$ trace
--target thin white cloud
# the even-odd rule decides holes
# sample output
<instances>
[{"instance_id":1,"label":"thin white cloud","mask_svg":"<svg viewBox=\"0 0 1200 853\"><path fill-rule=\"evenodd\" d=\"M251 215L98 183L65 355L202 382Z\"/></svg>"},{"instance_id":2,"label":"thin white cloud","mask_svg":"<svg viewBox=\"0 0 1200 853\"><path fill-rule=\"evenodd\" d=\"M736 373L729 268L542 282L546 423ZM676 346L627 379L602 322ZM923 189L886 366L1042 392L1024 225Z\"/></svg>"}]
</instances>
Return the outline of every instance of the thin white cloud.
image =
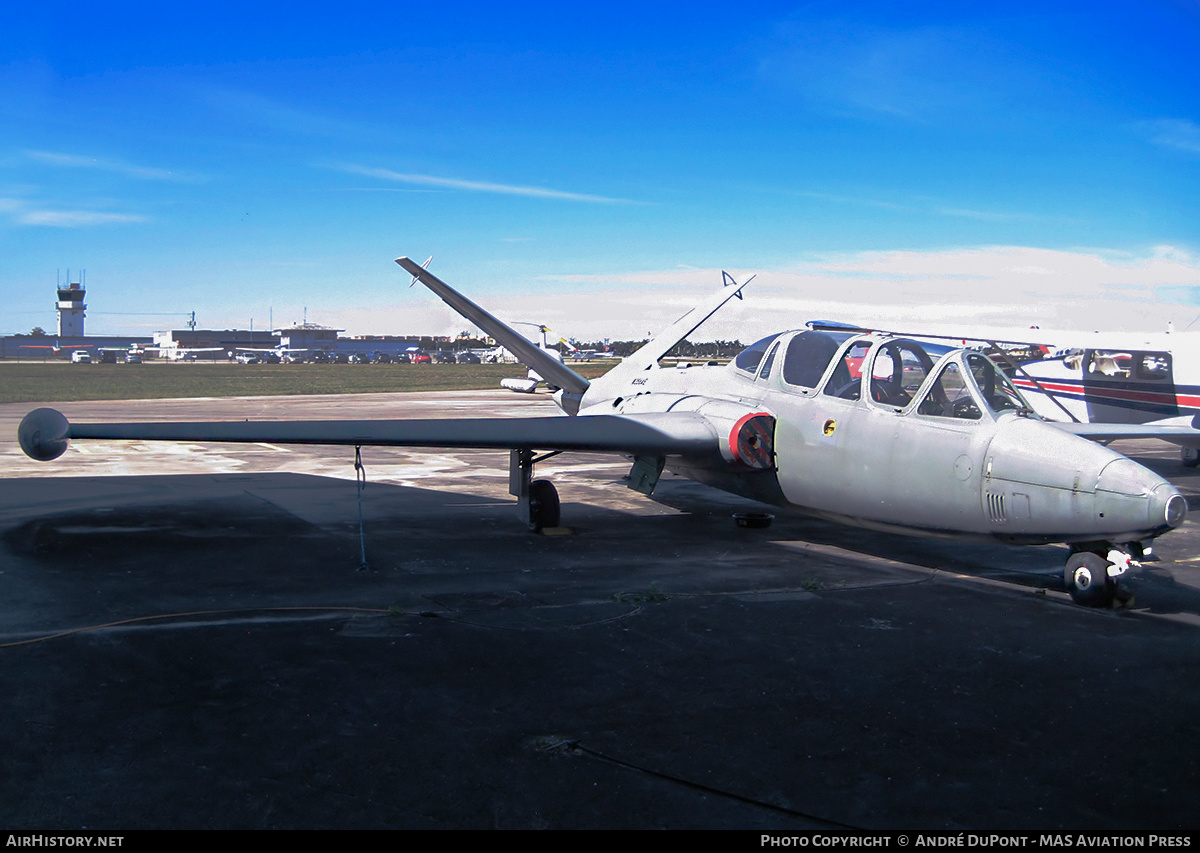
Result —
<instances>
[{"instance_id":1,"label":"thin white cloud","mask_svg":"<svg viewBox=\"0 0 1200 853\"><path fill-rule=\"evenodd\" d=\"M863 206L905 213L927 213L935 215L989 221L1009 221L1039 219L1035 215L1017 212L989 211L970 208L940 202L936 199L925 197L912 198L906 203L893 202L871 197L812 191L795 191L793 195L836 203Z\"/></svg>"},{"instance_id":2,"label":"thin white cloud","mask_svg":"<svg viewBox=\"0 0 1200 853\"><path fill-rule=\"evenodd\" d=\"M63 210L34 210L21 213L18 217L19 222L27 225L61 227L86 227L102 225L129 224L139 224L148 221L146 217L133 214L112 213L95 211Z\"/></svg>"},{"instance_id":3,"label":"thin white cloud","mask_svg":"<svg viewBox=\"0 0 1200 853\"><path fill-rule=\"evenodd\" d=\"M521 196L527 197L595 203L632 203L631 200L563 191L541 187L504 184L408 173L400 173L387 169L348 164L335 167L342 171L396 182L449 189Z\"/></svg>"},{"instance_id":4,"label":"thin white cloud","mask_svg":"<svg viewBox=\"0 0 1200 853\"><path fill-rule=\"evenodd\" d=\"M370 127L330 117L321 113L297 108L282 102L247 91L209 87L200 87L197 93L219 112L236 116L251 124L273 128L291 134L341 139L352 138L360 139L369 137L375 132Z\"/></svg>"},{"instance_id":5,"label":"thin white cloud","mask_svg":"<svg viewBox=\"0 0 1200 853\"><path fill-rule=\"evenodd\" d=\"M812 319L829 319L891 329L933 331L938 324L1024 327L1036 323L1044 329L1146 331L1163 330L1171 320L1182 329L1200 309L1200 260L1182 249L1160 246L1139 254L1100 250L1053 250L1016 246L993 246L919 252L867 252L811 257L782 268L761 270L745 293L745 302L727 306L702 328L697 339L737 338L745 342L784 327L797 328ZM612 275L541 276L542 280L572 283L570 299L556 294L512 295L508 304L511 311L527 300L576 336L631 338L663 327L721 284L720 270L673 269ZM740 282L749 272L730 270Z\"/></svg>"},{"instance_id":6,"label":"thin white cloud","mask_svg":"<svg viewBox=\"0 0 1200 853\"><path fill-rule=\"evenodd\" d=\"M945 207L937 209L937 213L947 216L985 221L1011 221L1031 218L1026 214L985 211L955 207Z\"/></svg>"},{"instance_id":7,"label":"thin white cloud","mask_svg":"<svg viewBox=\"0 0 1200 853\"><path fill-rule=\"evenodd\" d=\"M141 180L192 182L200 179L197 175L173 170L141 166L116 160L73 154L35 150L28 150L23 153L29 158L49 165L70 168L82 168L115 173Z\"/></svg>"},{"instance_id":8,"label":"thin white cloud","mask_svg":"<svg viewBox=\"0 0 1200 853\"><path fill-rule=\"evenodd\" d=\"M48 227L69 228L115 225L140 224L149 221L147 217L137 214L84 210L71 210L53 209L31 205L23 200L10 198L0 198L0 215L6 216L10 222L18 225Z\"/></svg>"},{"instance_id":9,"label":"thin white cloud","mask_svg":"<svg viewBox=\"0 0 1200 853\"><path fill-rule=\"evenodd\" d=\"M732 300L697 331L693 340L751 340L816 319L836 320L908 333L943 331L954 335L979 326L1051 330L1144 332L1165 330L1169 321L1182 331L1200 311L1200 257L1184 249L1162 246L1134 253L1096 249L1052 250L1020 246L985 246L917 252L896 251L806 255L789 264L756 270L729 270L740 283L757 271L742 300ZM490 291L484 292L470 274L446 274L447 280L505 320L545 323L561 336L583 340L629 340L657 333L722 286L721 269L668 267L601 274L544 274L546 261L502 287L489 274ZM466 327L461 317L422 288L404 289L394 304L372 307L365 295L358 303L345 294L337 309L309 310L308 319L347 330L349 334L454 334ZM558 266L561 271L581 270L579 266Z\"/></svg>"},{"instance_id":10,"label":"thin white cloud","mask_svg":"<svg viewBox=\"0 0 1200 853\"><path fill-rule=\"evenodd\" d=\"M1184 119L1161 119L1139 123L1139 127L1149 137L1150 141L1160 146L1184 151L1193 154L1200 154L1200 125L1193 121Z\"/></svg>"},{"instance_id":11,"label":"thin white cloud","mask_svg":"<svg viewBox=\"0 0 1200 853\"><path fill-rule=\"evenodd\" d=\"M812 191L797 191L795 195L831 202L865 206L905 212L914 212L918 209L910 205L897 203L873 198L834 194Z\"/></svg>"},{"instance_id":12,"label":"thin white cloud","mask_svg":"<svg viewBox=\"0 0 1200 853\"><path fill-rule=\"evenodd\" d=\"M777 25L759 61L759 76L763 79L797 92L814 107L840 115L872 116L916 122L944 121L948 117L990 110L1001 93L1007 101L1028 98L1050 71L1032 66L983 27L969 24L940 26L935 25L891 28L865 24L851 13L840 19L805 18L803 12Z\"/></svg>"}]
</instances>

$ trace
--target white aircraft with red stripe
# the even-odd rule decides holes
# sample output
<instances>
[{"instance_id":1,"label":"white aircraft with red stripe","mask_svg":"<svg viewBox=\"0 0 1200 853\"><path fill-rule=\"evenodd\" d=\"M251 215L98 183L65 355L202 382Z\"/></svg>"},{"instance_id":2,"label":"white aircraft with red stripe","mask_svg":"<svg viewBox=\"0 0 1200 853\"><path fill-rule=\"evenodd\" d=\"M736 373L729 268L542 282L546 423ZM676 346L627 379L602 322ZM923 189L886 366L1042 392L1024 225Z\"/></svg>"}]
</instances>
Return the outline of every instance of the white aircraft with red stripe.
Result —
<instances>
[{"instance_id":1,"label":"white aircraft with red stripe","mask_svg":"<svg viewBox=\"0 0 1200 853\"><path fill-rule=\"evenodd\" d=\"M1196 466L1200 459L1200 334L1187 332L1146 335L1114 333L1053 333L1031 330L1045 342L1053 341L1057 349L1041 358L1012 367L1004 364L1012 379L1038 414L1052 421L1067 421L1093 428L1075 428L1076 433L1106 440L1156 438L1180 445L1183 464Z\"/></svg>"},{"instance_id":2,"label":"white aircraft with red stripe","mask_svg":"<svg viewBox=\"0 0 1200 853\"><path fill-rule=\"evenodd\" d=\"M1199 341L1184 341L1184 335L1175 335L1176 341L1164 336L1156 340L1134 339L1125 342L1103 339L1086 342L1086 346L1058 350L1055 354L1024 364L1025 368L1047 391L1056 395L1079 419L1093 422L1144 423L1167 417L1200 412L1200 385L1182 385L1177 376L1180 367L1189 367L1190 358L1181 366L1177 358L1189 349L1196 349L1195 356L1200 358ZM1030 378L1021 378L1016 384L1032 391L1042 392ZM1200 383L1200 361L1196 361L1193 381Z\"/></svg>"}]
</instances>

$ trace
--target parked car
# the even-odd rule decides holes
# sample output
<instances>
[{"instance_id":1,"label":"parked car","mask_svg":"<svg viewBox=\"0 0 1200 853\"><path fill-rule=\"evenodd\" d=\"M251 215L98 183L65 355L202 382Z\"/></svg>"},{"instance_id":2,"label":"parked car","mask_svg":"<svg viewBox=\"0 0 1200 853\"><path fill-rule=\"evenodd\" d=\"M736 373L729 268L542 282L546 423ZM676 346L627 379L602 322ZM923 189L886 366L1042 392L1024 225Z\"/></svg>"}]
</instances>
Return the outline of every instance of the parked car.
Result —
<instances>
[{"instance_id":1,"label":"parked car","mask_svg":"<svg viewBox=\"0 0 1200 853\"><path fill-rule=\"evenodd\" d=\"M456 359L458 364L481 364L481 358L470 351L462 351L457 354Z\"/></svg>"},{"instance_id":2,"label":"parked car","mask_svg":"<svg viewBox=\"0 0 1200 853\"><path fill-rule=\"evenodd\" d=\"M91 355L85 350L80 350L78 349L71 353L71 362L79 364L89 364L92 362Z\"/></svg>"}]
</instances>

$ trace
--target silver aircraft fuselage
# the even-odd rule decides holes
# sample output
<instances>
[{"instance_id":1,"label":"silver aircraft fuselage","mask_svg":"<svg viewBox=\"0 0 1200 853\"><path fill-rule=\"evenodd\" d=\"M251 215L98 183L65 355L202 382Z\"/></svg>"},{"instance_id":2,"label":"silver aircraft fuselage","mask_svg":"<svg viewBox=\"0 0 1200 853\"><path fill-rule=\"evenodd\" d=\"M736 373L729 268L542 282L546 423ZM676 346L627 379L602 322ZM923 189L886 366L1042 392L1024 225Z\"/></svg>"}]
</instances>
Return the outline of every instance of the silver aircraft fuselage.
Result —
<instances>
[{"instance_id":1,"label":"silver aircraft fuselage","mask_svg":"<svg viewBox=\"0 0 1200 853\"><path fill-rule=\"evenodd\" d=\"M1117 452L1063 431L1033 416L999 369L981 354L878 335L854 336L802 330L761 340L728 365L652 369L613 382L595 379L580 401L579 416L614 414L637 417L669 412L695 412L726 434L721 459L668 457L667 469L725 490L859 526L962 539L995 539L1014 544L1146 541L1180 524L1186 514L1186 500L1169 482ZM757 415L757 436L772 446L739 454L739 438L746 439Z\"/></svg>"}]
</instances>

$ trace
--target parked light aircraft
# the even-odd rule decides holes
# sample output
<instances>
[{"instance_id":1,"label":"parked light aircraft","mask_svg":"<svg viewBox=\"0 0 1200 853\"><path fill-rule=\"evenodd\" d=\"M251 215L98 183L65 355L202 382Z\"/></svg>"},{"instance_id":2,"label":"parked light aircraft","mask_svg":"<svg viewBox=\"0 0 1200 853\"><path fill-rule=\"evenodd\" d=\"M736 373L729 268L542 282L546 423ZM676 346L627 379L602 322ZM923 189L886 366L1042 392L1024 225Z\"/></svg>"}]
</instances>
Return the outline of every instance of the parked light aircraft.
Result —
<instances>
[{"instance_id":1,"label":"parked light aircraft","mask_svg":"<svg viewBox=\"0 0 1200 853\"><path fill-rule=\"evenodd\" d=\"M1043 416L1057 420L1068 418L1079 423L1110 425L1111 438L1159 438L1180 445L1182 463L1193 467L1200 463L1200 336L1195 333L1170 333L1151 336L1119 335L1059 336L1060 343L1070 342L1051 357L1024 364L1012 378Z\"/></svg>"},{"instance_id":2,"label":"parked light aircraft","mask_svg":"<svg viewBox=\"0 0 1200 853\"><path fill-rule=\"evenodd\" d=\"M567 417L361 421L151 423L69 423L59 411L41 408L26 416L19 428L20 445L31 458L50 461L64 453L71 438L496 448L510 449L510 490L531 529L556 527L560 516L558 493L549 481L532 477L535 465L555 453L572 450L617 452L632 458L629 487L650 495L664 468L733 493L853 525L918 535L1022 544L1068 543L1072 550L1065 571L1066 585L1077 602L1104 607L1115 599L1116 577L1142 559L1149 541L1184 522L1187 501L1169 482L1107 447L1080 438L1036 417L999 367L978 352L879 334L804 329L767 336L722 367L663 368L658 360L745 287L726 276L727 284L603 376L590 382L407 257L396 262L452 307L560 388L553 397Z\"/></svg>"},{"instance_id":3,"label":"parked light aircraft","mask_svg":"<svg viewBox=\"0 0 1200 853\"><path fill-rule=\"evenodd\" d=\"M574 348L571 354L574 359L588 361L599 358L613 358L614 356L610 346L603 350L589 349L582 349Z\"/></svg>"},{"instance_id":4,"label":"parked light aircraft","mask_svg":"<svg viewBox=\"0 0 1200 853\"><path fill-rule=\"evenodd\" d=\"M49 350L51 352L43 354L57 356L62 354L64 350L68 351L73 350L77 351L93 347L93 344L61 344L56 338L54 344L20 344L19 349Z\"/></svg>"},{"instance_id":5,"label":"parked light aircraft","mask_svg":"<svg viewBox=\"0 0 1200 853\"><path fill-rule=\"evenodd\" d=\"M201 353L218 353L225 354L226 350L221 347L196 347L188 348L174 347L169 349L164 348L160 348L160 353L165 352L169 353L169 360L174 361L197 361ZM205 358L213 358L213 356L205 356Z\"/></svg>"},{"instance_id":6,"label":"parked light aircraft","mask_svg":"<svg viewBox=\"0 0 1200 853\"><path fill-rule=\"evenodd\" d=\"M501 386L517 393L533 394L545 378L539 374L533 364L528 364L527 376L523 379L517 378L506 378L501 380ZM542 335L542 341L538 347L546 356L561 363L563 359L561 352L557 347L549 345L547 335L552 331L543 324L520 321L514 321L514 325L522 325L535 327ZM574 346L559 336L558 341L574 351ZM551 391L559 390L557 386L547 383Z\"/></svg>"}]
</instances>

